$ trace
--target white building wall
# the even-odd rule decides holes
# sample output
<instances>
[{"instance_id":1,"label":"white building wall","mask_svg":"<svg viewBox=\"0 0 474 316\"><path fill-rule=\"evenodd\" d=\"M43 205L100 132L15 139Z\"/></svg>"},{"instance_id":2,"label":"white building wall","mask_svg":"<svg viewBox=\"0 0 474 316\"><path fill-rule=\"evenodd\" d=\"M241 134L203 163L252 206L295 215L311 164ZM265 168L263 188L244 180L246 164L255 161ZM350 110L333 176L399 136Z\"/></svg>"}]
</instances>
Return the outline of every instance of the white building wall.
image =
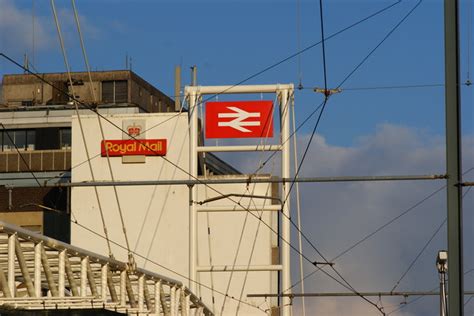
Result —
<instances>
[{"instance_id":1,"label":"white building wall","mask_svg":"<svg viewBox=\"0 0 474 316\"><path fill-rule=\"evenodd\" d=\"M169 186L117 186L118 198L123 214L131 250L137 253L135 259L139 267L177 279L189 286L189 188L184 185ZM232 266L234 262L238 266L271 264L272 248L277 244L275 235L255 217L236 206L236 213L198 213L198 266L220 265ZM114 177L116 181L188 179L189 161L188 122L187 114L159 113L155 114L113 115L106 117L121 129L123 120L137 119L146 120L146 139L167 138L167 157L146 157L145 163L122 163L122 157L110 157ZM239 307L239 315L264 315L263 310L269 308L264 299L246 299L246 293L277 293L277 272L212 272L199 272L197 291L207 305L215 308L215 314L220 315L225 293L255 306L263 304L260 310L243 303ZM96 181L111 181L107 158L100 156L101 135L97 115L80 116L85 139L84 143L78 117L72 117L72 182L91 181L92 179L84 144L88 148L92 169ZM90 187L73 187L71 198L72 220L78 223L71 226L71 244L106 255L108 254L99 207L94 188ZM127 253L116 199L113 187L97 187L99 197L109 235L112 242L112 252L117 259L127 261ZM247 188L246 184L212 185L219 193L203 185L198 186L198 202L222 194L235 193L239 194L272 195L272 190L268 184L251 185ZM122 132L110 123L102 120L106 140L122 139ZM261 219L276 231L278 226L276 214L272 212L264 212ZM224 315L235 315L238 304L236 300L226 298ZM270 204L270 200L251 200L232 197L235 201L240 201L244 206ZM235 205L229 198L209 203L210 206ZM174 164L185 171L179 170Z\"/></svg>"}]
</instances>

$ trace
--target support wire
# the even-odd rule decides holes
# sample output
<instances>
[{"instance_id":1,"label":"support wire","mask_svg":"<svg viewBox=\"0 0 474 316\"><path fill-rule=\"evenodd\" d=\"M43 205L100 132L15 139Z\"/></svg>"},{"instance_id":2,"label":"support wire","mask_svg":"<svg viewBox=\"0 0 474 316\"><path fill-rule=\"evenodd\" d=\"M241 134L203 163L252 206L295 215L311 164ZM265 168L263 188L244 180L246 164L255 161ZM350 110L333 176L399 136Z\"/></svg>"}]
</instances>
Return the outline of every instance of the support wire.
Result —
<instances>
[{"instance_id":1,"label":"support wire","mask_svg":"<svg viewBox=\"0 0 474 316\"><path fill-rule=\"evenodd\" d=\"M91 174L91 178L95 181L95 177L90 159L89 151L86 142L81 118L79 114L79 110L78 105L75 99L74 87L73 84L66 52L59 22L55 6L54 0L51 0L50 2L53 13L54 18L57 31L64 62L68 75L69 82L71 89L76 114L78 118L78 122L80 127L81 135L83 141L89 168ZM113 255L110 243L104 215L102 207L99 196L97 187L94 187L96 197L98 204L104 233L107 238L106 238L109 255L109 257L113 258Z\"/></svg>"}]
</instances>

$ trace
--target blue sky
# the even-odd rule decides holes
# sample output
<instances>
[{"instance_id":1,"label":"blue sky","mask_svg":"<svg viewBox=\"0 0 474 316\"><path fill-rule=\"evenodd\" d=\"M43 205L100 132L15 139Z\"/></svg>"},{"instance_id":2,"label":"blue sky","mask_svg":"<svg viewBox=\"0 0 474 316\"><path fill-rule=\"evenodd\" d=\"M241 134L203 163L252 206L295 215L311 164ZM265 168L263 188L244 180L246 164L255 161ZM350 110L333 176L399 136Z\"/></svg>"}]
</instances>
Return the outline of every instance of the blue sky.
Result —
<instances>
[{"instance_id":1,"label":"blue sky","mask_svg":"<svg viewBox=\"0 0 474 316\"><path fill-rule=\"evenodd\" d=\"M103 70L124 69L126 53L133 58L133 71L169 95L174 93L174 65L183 65L183 84L189 83L189 67L197 64L199 85L234 84L248 77L321 39L318 1L301 1L301 18L297 21L297 1L161 1L77 0L92 69ZM444 173L444 87L407 89L349 90L353 88L389 86L442 84L444 80L443 0L425 0L413 13L352 76L342 87L343 92L330 98L307 161L303 170L305 175L325 175L435 173ZM331 257L436 189L439 184L337 185L324 187L314 184L303 188L304 232ZM389 290L445 216L444 197L440 196L420 208L357 251L342 259L338 268L354 282L355 288ZM385 12L327 41L326 51L328 87L336 87L343 79L385 36L418 1L404 0ZM309 88L324 86L321 49L319 45L246 83L250 84L289 83L299 84L298 62L301 61L303 90L295 90L296 123L303 121L323 99L322 94L316 94ZM26 50L31 55L31 1L0 0L0 50L21 61ZM39 72L65 71L59 48L49 2L35 1L37 17L35 65ZM325 34L329 35L397 1L370 1L328 0L324 2ZM407 290L426 290L436 285L436 275L432 266L437 250L446 246L443 229L401 286ZM474 132L473 87L462 86L463 125L465 170L474 166ZM81 54L69 1L57 1L72 70L84 70ZM465 83L467 71L467 30L474 27L467 23L468 0L461 2L461 80ZM322 302L313 306L317 310L326 309L328 313L344 315L351 311L353 315L370 315L365 305L346 305L348 310ZM466 243L474 237L472 208L473 198L472 192L465 200ZM412 307L405 315L425 315L437 312L437 303L433 299ZM314 123L314 118L301 129L299 149L304 147ZM308 287L314 291L327 289L334 285L320 277ZM21 72L5 60L0 60L0 74ZM474 267L472 247L466 246L466 269ZM255 169L255 161L248 159L236 163L243 168ZM474 279L472 275L466 281L466 287L474 289ZM298 45L297 22L301 25L301 40ZM313 210L315 206L326 211L321 214ZM340 232L334 239L333 226Z\"/></svg>"},{"instance_id":2,"label":"blue sky","mask_svg":"<svg viewBox=\"0 0 474 316\"><path fill-rule=\"evenodd\" d=\"M89 1L78 1L89 56L93 69L120 69L125 67L125 54L129 54L133 60L133 70L168 94L173 95L173 67L182 64L184 84L189 80L189 65L198 65L198 82L203 85L233 84L321 39L318 1L300 1L300 19L297 20L297 1ZM425 0L411 15L341 88L352 88L402 85L442 84L444 80L443 58L443 2L439 0ZM429 88L409 89L345 91L332 97L319 130L334 144L351 144L361 136L374 131L379 123L391 123L420 128L435 134L442 134L444 127L444 92L442 86ZM327 41L327 76L330 88L337 86L342 80L418 1L405 0L385 12ZM322 101L322 95L313 93L310 88L323 85L321 45L312 49L253 79L247 83L299 83L298 63L301 63L303 85L308 89L296 92L297 120L301 121ZM328 1L324 3L325 33L329 35L396 1ZM37 2L36 6L37 22L41 24L48 36L37 36L35 62L39 71L64 71L49 4ZM72 17L69 2L57 1L73 70L84 70ZM465 133L473 133L472 87L463 87L463 129ZM462 19L462 80L466 80L467 1L461 1ZM21 61L24 51L31 51L31 33L18 45L1 48ZM15 1L14 5L26 18L23 22L27 30L31 31L31 1ZM19 71L2 59L0 63L0 73ZM311 131L312 121L302 130ZM299 43L297 29L298 22L301 30Z\"/></svg>"}]
</instances>

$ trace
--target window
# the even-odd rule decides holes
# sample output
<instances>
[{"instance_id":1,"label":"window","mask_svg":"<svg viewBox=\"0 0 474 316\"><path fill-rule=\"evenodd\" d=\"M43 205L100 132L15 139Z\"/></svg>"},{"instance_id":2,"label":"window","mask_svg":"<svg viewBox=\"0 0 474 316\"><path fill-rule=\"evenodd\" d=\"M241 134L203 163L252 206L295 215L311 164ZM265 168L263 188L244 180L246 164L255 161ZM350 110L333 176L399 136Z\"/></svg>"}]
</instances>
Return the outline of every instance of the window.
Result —
<instances>
[{"instance_id":1,"label":"window","mask_svg":"<svg viewBox=\"0 0 474 316\"><path fill-rule=\"evenodd\" d=\"M3 151L9 151L16 150L15 146L20 150L35 150L35 141L36 135L35 130L21 129L23 130L4 130L0 132L0 149Z\"/></svg>"},{"instance_id":2,"label":"window","mask_svg":"<svg viewBox=\"0 0 474 316\"><path fill-rule=\"evenodd\" d=\"M118 81L102 81L102 102L107 103L124 103L128 102L128 82L125 80Z\"/></svg>"},{"instance_id":3,"label":"window","mask_svg":"<svg viewBox=\"0 0 474 316\"><path fill-rule=\"evenodd\" d=\"M60 148L63 149L70 148L71 146L71 129L60 129Z\"/></svg>"},{"instance_id":4,"label":"window","mask_svg":"<svg viewBox=\"0 0 474 316\"><path fill-rule=\"evenodd\" d=\"M25 101L21 101L21 105L24 106L33 106L33 101L31 100L23 100Z\"/></svg>"}]
</instances>

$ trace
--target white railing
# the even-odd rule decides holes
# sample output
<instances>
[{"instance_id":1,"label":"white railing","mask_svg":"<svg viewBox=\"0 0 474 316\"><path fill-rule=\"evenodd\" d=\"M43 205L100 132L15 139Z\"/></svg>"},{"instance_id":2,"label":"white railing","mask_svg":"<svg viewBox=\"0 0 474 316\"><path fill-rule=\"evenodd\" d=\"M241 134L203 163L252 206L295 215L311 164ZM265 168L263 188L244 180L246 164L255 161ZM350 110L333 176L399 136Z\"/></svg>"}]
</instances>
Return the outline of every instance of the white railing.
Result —
<instances>
[{"instance_id":1,"label":"white railing","mask_svg":"<svg viewBox=\"0 0 474 316\"><path fill-rule=\"evenodd\" d=\"M132 270L125 263L87 251L4 222L0 221L0 289L3 294L0 298L0 306L12 308L35 310L54 309L104 309L136 315L164 315L168 316L187 315L212 315L211 311L192 293L180 282L139 268Z\"/></svg>"}]
</instances>

